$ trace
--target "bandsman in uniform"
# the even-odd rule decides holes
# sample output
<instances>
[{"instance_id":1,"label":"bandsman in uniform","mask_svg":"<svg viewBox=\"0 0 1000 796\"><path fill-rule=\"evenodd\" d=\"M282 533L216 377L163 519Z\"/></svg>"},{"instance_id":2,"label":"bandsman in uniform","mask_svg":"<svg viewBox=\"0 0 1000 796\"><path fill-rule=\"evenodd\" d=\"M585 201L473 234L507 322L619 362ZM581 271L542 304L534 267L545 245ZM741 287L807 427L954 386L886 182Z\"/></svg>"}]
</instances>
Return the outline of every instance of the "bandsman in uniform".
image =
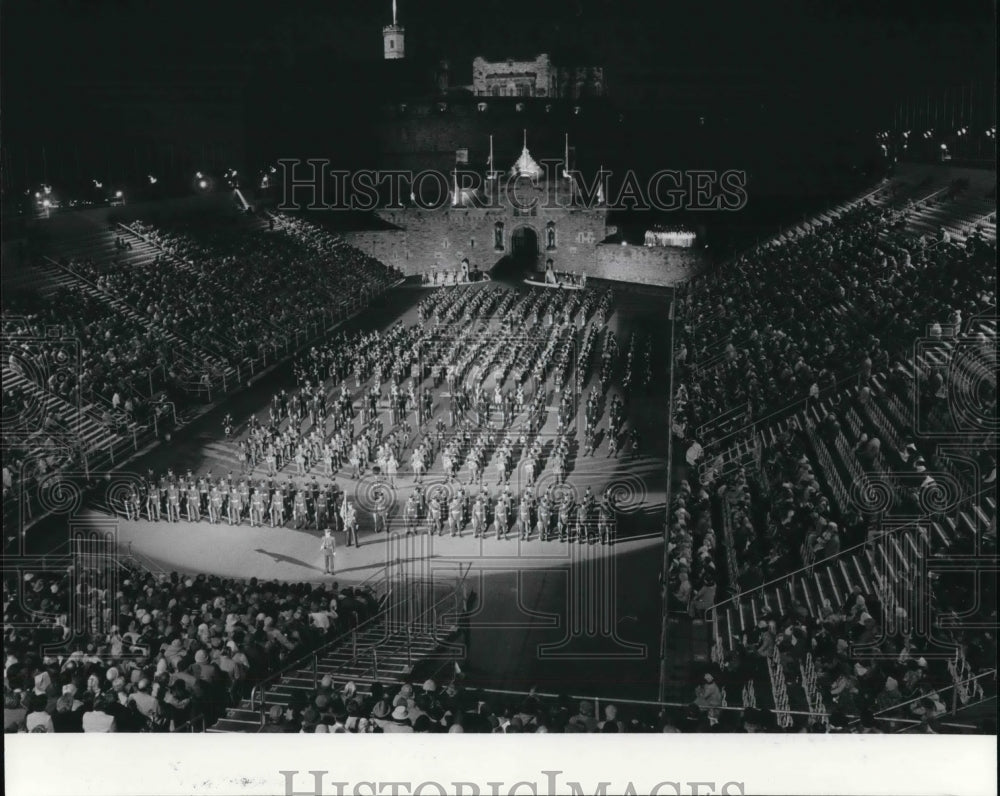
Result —
<instances>
[{"instance_id":1,"label":"bandsman in uniform","mask_svg":"<svg viewBox=\"0 0 1000 796\"><path fill-rule=\"evenodd\" d=\"M538 505L536 526L538 531L539 539L544 542L549 540L549 530L551 519L551 510L547 496L543 495Z\"/></svg>"},{"instance_id":2,"label":"bandsman in uniform","mask_svg":"<svg viewBox=\"0 0 1000 796\"><path fill-rule=\"evenodd\" d=\"M272 495L270 507L270 525L273 529L277 524L278 528L284 524L285 514L284 502L285 498L282 486L279 484Z\"/></svg>"},{"instance_id":3,"label":"bandsman in uniform","mask_svg":"<svg viewBox=\"0 0 1000 796\"><path fill-rule=\"evenodd\" d=\"M577 540L580 545L590 541L589 537L588 516L587 508L585 503L581 502L577 507L576 516L576 522Z\"/></svg>"},{"instance_id":4,"label":"bandsman in uniform","mask_svg":"<svg viewBox=\"0 0 1000 796\"><path fill-rule=\"evenodd\" d=\"M559 536L561 541L567 541L570 529L572 502L572 498L569 494L565 494L560 504L557 519Z\"/></svg>"},{"instance_id":5,"label":"bandsman in uniform","mask_svg":"<svg viewBox=\"0 0 1000 796\"><path fill-rule=\"evenodd\" d=\"M483 495L479 493L475 500L472 509L472 522L475 538L480 538L484 536L486 528L486 510Z\"/></svg>"},{"instance_id":6,"label":"bandsman in uniform","mask_svg":"<svg viewBox=\"0 0 1000 796\"><path fill-rule=\"evenodd\" d=\"M189 485L187 492L187 518L189 522L200 522L200 500L199 491L193 480Z\"/></svg>"},{"instance_id":7,"label":"bandsman in uniform","mask_svg":"<svg viewBox=\"0 0 1000 796\"><path fill-rule=\"evenodd\" d=\"M316 523L318 528L324 527L328 523L329 515L329 503L326 489L320 490L315 500Z\"/></svg>"},{"instance_id":8,"label":"bandsman in uniform","mask_svg":"<svg viewBox=\"0 0 1000 796\"><path fill-rule=\"evenodd\" d=\"M352 540L356 547L360 547L358 536L358 523L356 511L349 499L345 495L343 506L342 517L346 534L346 542L347 546L351 546Z\"/></svg>"},{"instance_id":9,"label":"bandsman in uniform","mask_svg":"<svg viewBox=\"0 0 1000 796\"><path fill-rule=\"evenodd\" d=\"M238 484L231 484L228 490L228 496L226 508L227 518L228 522L231 526L240 524L240 520L242 512L241 498Z\"/></svg>"},{"instance_id":10,"label":"bandsman in uniform","mask_svg":"<svg viewBox=\"0 0 1000 796\"><path fill-rule=\"evenodd\" d=\"M211 525L221 522L223 496L218 484L213 484L209 494L209 517Z\"/></svg>"},{"instance_id":11,"label":"bandsman in uniform","mask_svg":"<svg viewBox=\"0 0 1000 796\"><path fill-rule=\"evenodd\" d=\"M237 519L240 523L245 512L248 509L250 501L250 485L247 478L242 478L238 486L238 509Z\"/></svg>"},{"instance_id":12,"label":"bandsman in uniform","mask_svg":"<svg viewBox=\"0 0 1000 796\"><path fill-rule=\"evenodd\" d=\"M598 524L598 534L600 538L600 543L603 545L610 543L611 539L612 519L612 515L610 507L606 501L602 501L599 509Z\"/></svg>"},{"instance_id":13,"label":"bandsman in uniform","mask_svg":"<svg viewBox=\"0 0 1000 796\"><path fill-rule=\"evenodd\" d=\"M169 523L171 521L176 522L180 522L180 505L181 501L179 488L176 483L170 482L167 487L167 519Z\"/></svg>"},{"instance_id":14,"label":"bandsman in uniform","mask_svg":"<svg viewBox=\"0 0 1000 796\"><path fill-rule=\"evenodd\" d=\"M160 517L160 497L159 490L156 484L151 480L147 481L146 496L146 500L147 516L150 521L159 521Z\"/></svg>"},{"instance_id":15,"label":"bandsman in uniform","mask_svg":"<svg viewBox=\"0 0 1000 796\"><path fill-rule=\"evenodd\" d=\"M507 498L505 494L501 493L497 498L494 521L497 539L507 539L509 531L508 526L508 509Z\"/></svg>"},{"instance_id":16,"label":"bandsman in uniform","mask_svg":"<svg viewBox=\"0 0 1000 796\"><path fill-rule=\"evenodd\" d=\"M265 513L264 486L254 488L250 500L250 509L249 511L251 527L258 527L263 525L263 520Z\"/></svg>"},{"instance_id":17,"label":"bandsman in uniform","mask_svg":"<svg viewBox=\"0 0 1000 796\"><path fill-rule=\"evenodd\" d=\"M415 494L411 493L408 498L404 506L404 525L406 536L416 532L418 520L418 504Z\"/></svg>"},{"instance_id":18,"label":"bandsman in uniform","mask_svg":"<svg viewBox=\"0 0 1000 796\"><path fill-rule=\"evenodd\" d=\"M200 507L201 511L207 513L209 510L209 496L213 482L211 470L206 477L198 478L198 490L200 498Z\"/></svg>"},{"instance_id":19,"label":"bandsman in uniform","mask_svg":"<svg viewBox=\"0 0 1000 796\"><path fill-rule=\"evenodd\" d=\"M133 483L129 488L125 500L125 512L127 520L137 520L139 515L141 500L137 487Z\"/></svg>"},{"instance_id":20,"label":"bandsman in uniform","mask_svg":"<svg viewBox=\"0 0 1000 796\"><path fill-rule=\"evenodd\" d=\"M435 494L429 501L429 533L432 534L443 535L443 523L441 506L438 498Z\"/></svg>"},{"instance_id":21,"label":"bandsman in uniform","mask_svg":"<svg viewBox=\"0 0 1000 796\"><path fill-rule=\"evenodd\" d=\"M448 522L452 537L460 536L462 521L462 509L461 502L457 494L450 502L449 507Z\"/></svg>"},{"instance_id":22,"label":"bandsman in uniform","mask_svg":"<svg viewBox=\"0 0 1000 796\"><path fill-rule=\"evenodd\" d=\"M519 508L519 515L520 537L522 541L528 540L531 532L531 505L529 495L525 494L522 498Z\"/></svg>"},{"instance_id":23,"label":"bandsman in uniform","mask_svg":"<svg viewBox=\"0 0 1000 796\"><path fill-rule=\"evenodd\" d=\"M297 529L304 527L308 522L307 512L306 497L304 488L300 489L296 489L293 501L293 513L294 527Z\"/></svg>"}]
</instances>

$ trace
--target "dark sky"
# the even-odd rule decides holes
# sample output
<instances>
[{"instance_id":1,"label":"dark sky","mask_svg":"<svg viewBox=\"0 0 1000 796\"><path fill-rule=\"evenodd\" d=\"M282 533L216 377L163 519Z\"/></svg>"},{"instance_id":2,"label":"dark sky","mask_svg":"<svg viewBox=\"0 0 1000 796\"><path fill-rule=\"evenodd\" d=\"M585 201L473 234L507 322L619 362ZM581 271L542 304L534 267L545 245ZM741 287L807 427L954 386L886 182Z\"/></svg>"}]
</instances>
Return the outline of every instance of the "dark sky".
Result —
<instances>
[{"instance_id":1,"label":"dark sky","mask_svg":"<svg viewBox=\"0 0 1000 796\"><path fill-rule=\"evenodd\" d=\"M480 52L497 54L571 51L620 71L646 70L666 74L748 73L774 80L826 79L851 82L874 77L878 82L966 76L992 69L994 3L974 0L927 3L916 0L759 0L678 0L643 2L627 0L399 0L400 16L408 31L408 48L420 55L448 56L464 65ZM299 0L267 3L224 0L2 0L4 88L20 82L57 87L87 76L102 80L166 72L176 63L215 68L240 68L264 54L282 53L285 57L320 49L349 61L380 58L380 26L390 20L390 3L385 0Z\"/></svg>"},{"instance_id":2,"label":"dark sky","mask_svg":"<svg viewBox=\"0 0 1000 796\"><path fill-rule=\"evenodd\" d=\"M995 3L982 0L756 0L655 0L398 0L411 67L449 57L454 82L468 82L474 55L520 55L545 51L569 61L604 64L612 93L624 103L643 85L666 86L726 103L745 96L794 113L836 120L879 113L905 95L972 82L995 87ZM364 64L381 60L381 26L390 21L391 0L197 0L3 0L0 4L0 103L5 148L8 152L46 140L53 146L71 136L86 138L181 118L179 130L196 130L199 114L216 104L220 118L242 101L251 107L247 121L252 124L255 107L265 113L269 92L297 91L316 103L335 96L361 96L381 90L366 81ZM128 119L133 99L141 107Z\"/></svg>"}]
</instances>

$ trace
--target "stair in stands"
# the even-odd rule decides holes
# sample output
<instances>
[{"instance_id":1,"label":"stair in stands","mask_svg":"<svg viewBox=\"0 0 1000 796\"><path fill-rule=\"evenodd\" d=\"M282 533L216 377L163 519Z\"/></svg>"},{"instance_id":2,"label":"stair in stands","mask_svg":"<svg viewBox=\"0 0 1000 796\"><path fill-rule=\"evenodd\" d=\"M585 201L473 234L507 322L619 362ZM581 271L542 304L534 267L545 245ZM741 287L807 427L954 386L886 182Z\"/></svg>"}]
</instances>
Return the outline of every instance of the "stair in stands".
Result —
<instances>
[{"instance_id":1,"label":"stair in stands","mask_svg":"<svg viewBox=\"0 0 1000 796\"><path fill-rule=\"evenodd\" d=\"M421 631L412 630L408 641L405 629L383 622L358 631L356 647L348 637L319 656L315 670L308 664L286 674L266 691L264 713L274 705L288 705L296 694L309 695L315 691L318 680L327 675L331 676L338 690L348 681L356 683L358 696L369 696L374 682L386 684L406 682L415 665L424 661L440 662L440 669L449 668L455 658L454 650L446 647L446 640L457 630L455 626L446 627L435 633L428 629ZM261 708L245 698L239 706L228 710L207 732L251 733L258 732L261 726ZM373 654L377 655L377 671Z\"/></svg>"},{"instance_id":2,"label":"stair in stands","mask_svg":"<svg viewBox=\"0 0 1000 796\"><path fill-rule=\"evenodd\" d=\"M41 417L54 419L61 429L68 431L79 439L85 451L111 448L119 437L110 427L83 407L76 408L65 400L30 380L15 370L5 361L2 367L2 377L5 389L17 388L38 402L43 411Z\"/></svg>"}]
</instances>

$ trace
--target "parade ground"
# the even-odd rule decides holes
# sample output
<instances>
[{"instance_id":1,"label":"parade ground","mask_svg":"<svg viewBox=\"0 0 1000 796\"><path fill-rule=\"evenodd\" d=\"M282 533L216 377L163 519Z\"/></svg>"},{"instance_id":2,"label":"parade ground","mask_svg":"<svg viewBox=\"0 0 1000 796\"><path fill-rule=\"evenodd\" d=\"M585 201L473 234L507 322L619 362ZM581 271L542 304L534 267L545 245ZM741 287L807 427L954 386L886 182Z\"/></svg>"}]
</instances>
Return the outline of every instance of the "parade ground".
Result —
<instances>
[{"instance_id":1,"label":"parade ground","mask_svg":"<svg viewBox=\"0 0 1000 796\"><path fill-rule=\"evenodd\" d=\"M633 332L650 342L651 382L621 390L621 363L615 363L604 405L618 394L625 402L625 420L617 455L611 456L605 439L590 456L577 444L558 493L613 495L616 507L614 529L609 545L593 540L543 541L534 533L522 541L515 526L506 538L497 538L492 526L481 539L466 524L456 538L446 529L443 535L431 535L428 521L419 522L413 535L404 532L402 508L417 483L405 451L394 479L369 468L355 479L346 465L329 477L320 465L303 474L290 462L276 474L281 481L332 483L358 506L358 545L347 545L344 532L336 532L335 573L325 574L320 531L314 523L298 527L288 518L282 526L216 523L204 516L197 522L173 522L130 519L104 499L90 500L82 513L83 522L114 528L119 546L151 569L164 572L205 573L264 581L335 581L342 587L401 575L457 582L478 595L468 667L490 686L523 689L558 681L585 692L589 683L639 698L653 697L658 683L664 519L667 480L669 324L664 323L672 306L670 292L598 282L589 289L612 288L613 298L605 326L617 335L623 359ZM167 473L243 477L245 468L237 447L251 413L266 425L271 398L279 391L297 388L291 364L286 364L252 382L247 389L202 416L126 467L136 478ZM417 323L418 303L436 289L401 288L392 291L349 322L349 328L367 331ZM436 456L421 480L425 493L449 498L462 488L473 496L479 491L464 468L450 481ZM446 385L428 382L435 397L431 417L410 436L409 449L443 417L451 434ZM513 279L437 291L514 290L519 297L532 289ZM550 456L535 481L536 495L559 480ZM577 390L584 397L598 381L599 351ZM550 406L538 437L556 437L557 408ZM483 486L495 497L501 488L493 465L486 464ZM514 464L508 485L516 498L526 486L521 468ZM386 510L387 529L376 532L372 494ZM357 384L353 376L346 380L356 407L372 382ZM479 326L478 334L502 334L502 317ZM637 455L626 441L634 427L641 441ZM228 439L223 429L226 414L234 417L235 427ZM577 437L583 437L582 405L574 419ZM262 463L251 474L256 481L266 474ZM508 431L516 432L522 419L515 416ZM608 428L606 411L598 427ZM340 385L326 385L331 396ZM578 346L585 329L575 333Z\"/></svg>"}]
</instances>

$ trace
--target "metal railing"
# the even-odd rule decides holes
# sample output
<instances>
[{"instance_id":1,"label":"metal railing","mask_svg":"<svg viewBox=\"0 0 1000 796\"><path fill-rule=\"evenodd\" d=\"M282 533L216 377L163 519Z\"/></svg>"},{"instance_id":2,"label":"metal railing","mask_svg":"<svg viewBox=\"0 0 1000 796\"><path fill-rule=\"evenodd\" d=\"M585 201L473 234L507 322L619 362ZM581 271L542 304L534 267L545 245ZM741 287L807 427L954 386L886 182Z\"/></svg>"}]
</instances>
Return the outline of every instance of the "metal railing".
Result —
<instances>
[{"instance_id":1,"label":"metal railing","mask_svg":"<svg viewBox=\"0 0 1000 796\"><path fill-rule=\"evenodd\" d=\"M534 691L522 691L492 688L476 688L477 693L486 694L494 694L504 697L538 698L543 699L580 701L585 700L595 704L594 716L600 715L601 703L644 708L661 711L665 708L674 709L688 709L692 703L660 700L648 700L589 695L567 694ZM756 707L756 695L751 682L744 687L743 694L744 704L739 706L723 705L701 708L705 712L711 710L738 714L751 707ZM876 721L898 722L911 727L922 724L923 720L883 716L876 713ZM803 711L788 709L783 712L789 717L818 718L814 711ZM942 723L942 726L962 731L974 731L980 729L974 724ZM995 676L995 672L986 673ZM860 719L854 717L855 723Z\"/></svg>"}]
</instances>

